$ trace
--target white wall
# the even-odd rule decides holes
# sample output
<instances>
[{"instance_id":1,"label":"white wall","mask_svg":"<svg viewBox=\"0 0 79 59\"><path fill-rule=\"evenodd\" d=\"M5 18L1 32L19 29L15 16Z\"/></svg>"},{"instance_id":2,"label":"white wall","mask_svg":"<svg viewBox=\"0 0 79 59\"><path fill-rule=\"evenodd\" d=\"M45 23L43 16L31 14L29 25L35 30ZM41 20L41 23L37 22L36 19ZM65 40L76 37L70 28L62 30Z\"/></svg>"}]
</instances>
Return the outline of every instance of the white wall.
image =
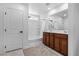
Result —
<instances>
[{"instance_id":1,"label":"white wall","mask_svg":"<svg viewBox=\"0 0 79 59\"><path fill-rule=\"evenodd\" d=\"M27 28L27 21L26 21L28 18L27 19L28 15L27 17L28 13L28 5L27 4L15 3L1 3L0 6L0 8L6 10L8 8L15 9L19 10L23 12L23 20L24 24L23 22L24 26L24 32L22 33L24 33L23 46L23 47L27 45L26 43L27 43L28 36L27 31L28 33ZM0 42L1 42L1 41L0 40Z\"/></svg>"},{"instance_id":2,"label":"white wall","mask_svg":"<svg viewBox=\"0 0 79 59\"><path fill-rule=\"evenodd\" d=\"M64 20L64 30L68 31L68 29L69 23L68 25L69 19L67 18L65 19Z\"/></svg>"},{"instance_id":3,"label":"white wall","mask_svg":"<svg viewBox=\"0 0 79 59\"><path fill-rule=\"evenodd\" d=\"M69 40L68 38L69 43L68 41L69 47L69 55L75 55L73 56L78 55L79 57L79 4L69 4Z\"/></svg>"}]
</instances>

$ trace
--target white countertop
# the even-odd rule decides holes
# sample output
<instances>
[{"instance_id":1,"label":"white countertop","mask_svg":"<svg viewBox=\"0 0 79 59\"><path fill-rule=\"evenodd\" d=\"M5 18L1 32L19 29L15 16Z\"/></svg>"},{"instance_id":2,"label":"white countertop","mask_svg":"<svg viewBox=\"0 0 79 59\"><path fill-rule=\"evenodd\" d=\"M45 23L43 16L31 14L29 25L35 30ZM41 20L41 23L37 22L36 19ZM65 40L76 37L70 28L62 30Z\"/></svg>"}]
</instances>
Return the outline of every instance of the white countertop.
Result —
<instances>
[{"instance_id":1,"label":"white countertop","mask_svg":"<svg viewBox=\"0 0 79 59\"><path fill-rule=\"evenodd\" d=\"M68 34L68 32L63 30L55 30L51 31L46 31L44 32L56 33L64 34Z\"/></svg>"}]
</instances>

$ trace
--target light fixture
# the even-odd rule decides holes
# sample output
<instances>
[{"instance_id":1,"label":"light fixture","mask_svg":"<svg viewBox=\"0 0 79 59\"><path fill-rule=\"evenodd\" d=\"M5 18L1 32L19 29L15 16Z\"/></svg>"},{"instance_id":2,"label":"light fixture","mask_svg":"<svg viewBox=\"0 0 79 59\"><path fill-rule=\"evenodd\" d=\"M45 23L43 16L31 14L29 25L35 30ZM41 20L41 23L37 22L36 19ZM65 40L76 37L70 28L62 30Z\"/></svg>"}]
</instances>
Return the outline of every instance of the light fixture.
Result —
<instances>
[{"instance_id":1,"label":"light fixture","mask_svg":"<svg viewBox=\"0 0 79 59\"><path fill-rule=\"evenodd\" d=\"M48 8L49 11L51 8Z\"/></svg>"},{"instance_id":2,"label":"light fixture","mask_svg":"<svg viewBox=\"0 0 79 59\"><path fill-rule=\"evenodd\" d=\"M66 16L66 14L63 15Z\"/></svg>"}]
</instances>

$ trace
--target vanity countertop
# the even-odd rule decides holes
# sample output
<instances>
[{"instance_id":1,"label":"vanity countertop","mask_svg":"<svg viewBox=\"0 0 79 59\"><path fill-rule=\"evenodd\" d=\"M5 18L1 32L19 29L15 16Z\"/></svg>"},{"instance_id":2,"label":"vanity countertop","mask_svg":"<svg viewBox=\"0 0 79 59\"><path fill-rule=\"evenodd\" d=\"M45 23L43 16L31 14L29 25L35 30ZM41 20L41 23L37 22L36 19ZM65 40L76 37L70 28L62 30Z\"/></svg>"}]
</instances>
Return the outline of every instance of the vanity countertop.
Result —
<instances>
[{"instance_id":1,"label":"vanity countertop","mask_svg":"<svg viewBox=\"0 0 79 59\"><path fill-rule=\"evenodd\" d=\"M55 30L51 31L46 31L44 32L56 33L64 34L68 34L68 32L63 30Z\"/></svg>"}]
</instances>

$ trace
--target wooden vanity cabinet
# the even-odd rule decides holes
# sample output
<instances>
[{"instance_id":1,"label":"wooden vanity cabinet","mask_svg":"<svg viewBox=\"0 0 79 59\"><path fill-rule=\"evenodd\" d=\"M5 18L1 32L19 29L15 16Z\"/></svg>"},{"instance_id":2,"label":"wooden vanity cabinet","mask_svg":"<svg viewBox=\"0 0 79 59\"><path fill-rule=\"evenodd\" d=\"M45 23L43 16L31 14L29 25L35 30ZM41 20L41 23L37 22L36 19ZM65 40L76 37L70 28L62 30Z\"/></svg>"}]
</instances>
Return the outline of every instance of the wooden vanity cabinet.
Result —
<instances>
[{"instance_id":1,"label":"wooden vanity cabinet","mask_svg":"<svg viewBox=\"0 0 79 59\"><path fill-rule=\"evenodd\" d=\"M55 33L51 33L45 32L43 34L43 43L49 47L53 49L66 56L68 55L68 35L66 34Z\"/></svg>"},{"instance_id":2,"label":"wooden vanity cabinet","mask_svg":"<svg viewBox=\"0 0 79 59\"><path fill-rule=\"evenodd\" d=\"M48 32L44 32L43 35L43 43L48 46L49 46L50 40L50 33Z\"/></svg>"},{"instance_id":3,"label":"wooden vanity cabinet","mask_svg":"<svg viewBox=\"0 0 79 59\"><path fill-rule=\"evenodd\" d=\"M59 52L60 52L60 40L57 36L56 38L56 34L54 38L55 38L54 41L55 39L54 44L54 49Z\"/></svg>"},{"instance_id":4,"label":"wooden vanity cabinet","mask_svg":"<svg viewBox=\"0 0 79 59\"><path fill-rule=\"evenodd\" d=\"M64 34L55 33L54 35L55 39L54 38L55 42L55 50L61 53L66 56L68 55L68 35Z\"/></svg>"},{"instance_id":5,"label":"wooden vanity cabinet","mask_svg":"<svg viewBox=\"0 0 79 59\"><path fill-rule=\"evenodd\" d=\"M65 37L61 37L60 42L60 52L66 56L68 55L68 35L65 34Z\"/></svg>"},{"instance_id":6,"label":"wooden vanity cabinet","mask_svg":"<svg viewBox=\"0 0 79 59\"><path fill-rule=\"evenodd\" d=\"M45 33L47 32L43 32L43 42L45 45L46 41L45 43L46 38L45 40L46 37L46 34Z\"/></svg>"},{"instance_id":7,"label":"wooden vanity cabinet","mask_svg":"<svg viewBox=\"0 0 79 59\"><path fill-rule=\"evenodd\" d=\"M50 33L50 48L54 49L54 34L52 33Z\"/></svg>"}]
</instances>

